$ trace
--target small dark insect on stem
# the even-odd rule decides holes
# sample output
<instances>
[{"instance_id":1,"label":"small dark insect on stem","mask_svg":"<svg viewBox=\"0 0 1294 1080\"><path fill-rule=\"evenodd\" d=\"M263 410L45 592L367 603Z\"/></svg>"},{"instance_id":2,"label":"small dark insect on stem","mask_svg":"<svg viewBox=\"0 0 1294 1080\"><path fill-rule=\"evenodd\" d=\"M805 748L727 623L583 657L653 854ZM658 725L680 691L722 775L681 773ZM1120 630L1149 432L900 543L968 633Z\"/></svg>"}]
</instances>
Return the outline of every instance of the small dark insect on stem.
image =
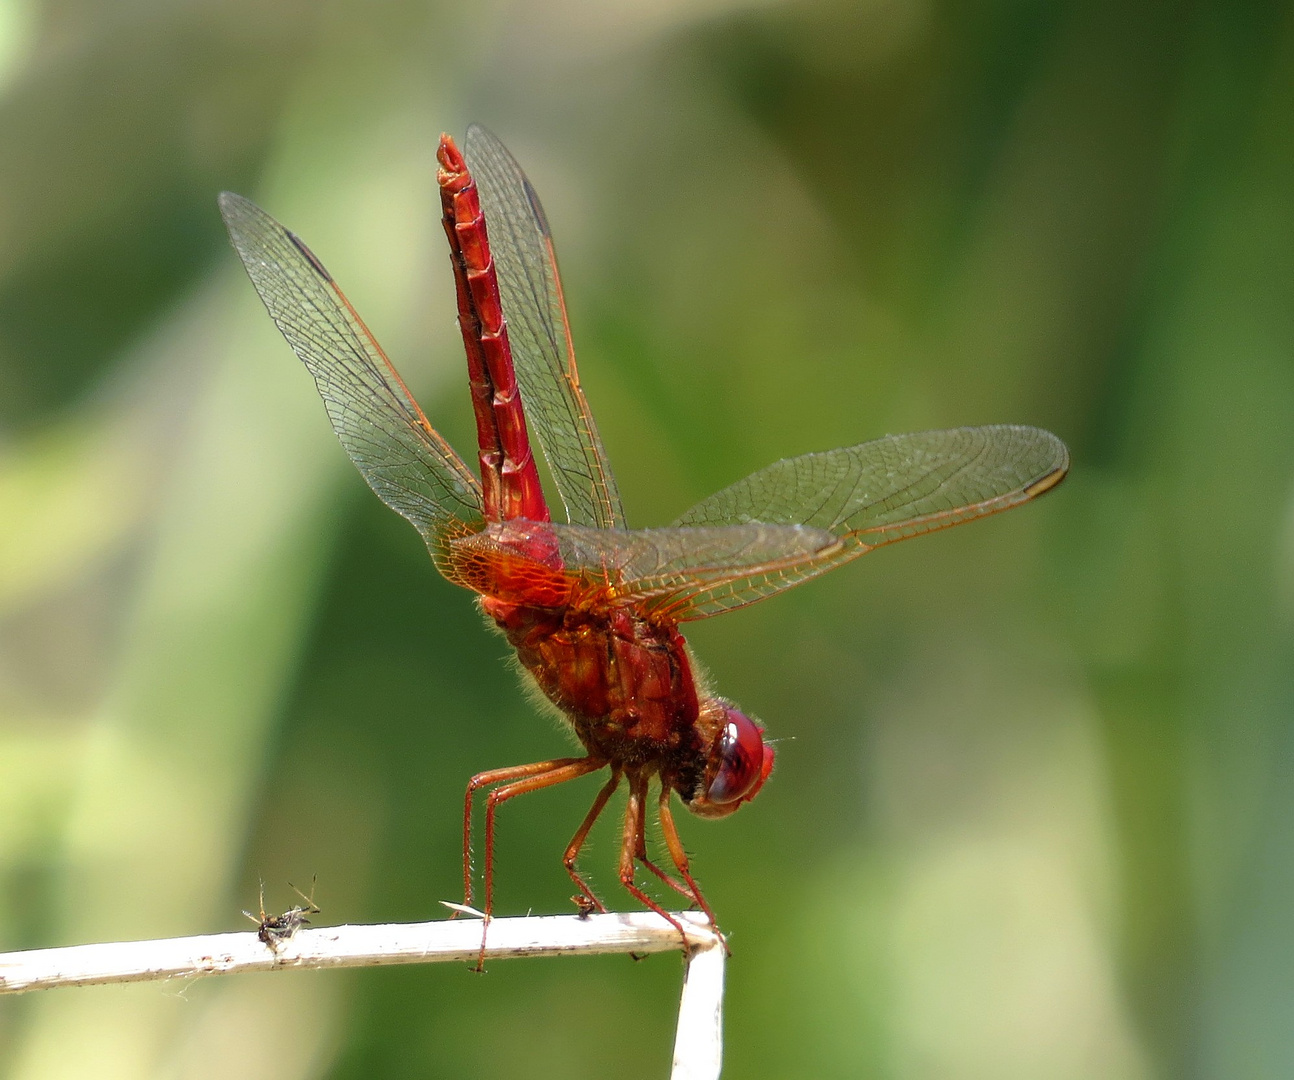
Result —
<instances>
[{"instance_id":1,"label":"small dark insect on stem","mask_svg":"<svg viewBox=\"0 0 1294 1080\"><path fill-rule=\"evenodd\" d=\"M304 906L296 905L281 914L275 915L267 914L264 908L264 883L260 881L259 898L259 917L244 909L243 914L258 925L258 938L272 950L277 952L279 946L291 938L301 926L309 924L308 914L320 913L321 909L313 901L317 878L316 874L312 879L311 894L307 896L289 882L290 886L304 902Z\"/></svg>"}]
</instances>

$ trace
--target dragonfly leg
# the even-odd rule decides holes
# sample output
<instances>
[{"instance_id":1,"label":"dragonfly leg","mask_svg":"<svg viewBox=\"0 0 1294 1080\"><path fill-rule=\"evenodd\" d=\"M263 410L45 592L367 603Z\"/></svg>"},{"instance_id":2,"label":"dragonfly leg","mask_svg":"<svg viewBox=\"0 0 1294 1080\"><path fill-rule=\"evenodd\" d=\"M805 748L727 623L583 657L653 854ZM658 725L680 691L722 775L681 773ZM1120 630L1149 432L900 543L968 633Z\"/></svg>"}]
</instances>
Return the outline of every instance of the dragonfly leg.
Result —
<instances>
[{"instance_id":1,"label":"dragonfly leg","mask_svg":"<svg viewBox=\"0 0 1294 1080\"><path fill-rule=\"evenodd\" d=\"M639 822L635 853L638 861L670 888L682 895L690 904L697 905L696 897L686 885L664 871L651 860L647 854L645 833L646 817L645 811Z\"/></svg>"},{"instance_id":2,"label":"dragonfly leg","mask_svg":"<svg viewBox=\"0 0 1294 1080\"><path fill-rule=\"evenodd\" d=\"M690 871L689 860L678 833L670 808L671 788L667 785L662 785L658 806L658 815L665 841L672 859L681 876L691 890L692 897L708 918L715 933L720 933L714 914ZM724 946L727 951L726 941Z\"/></svg>"},{"instance_id":3,"label":"dragonfly leg","mask_svg":"<svg viewBox=\"0 0 1294 1080\"><path fill-rule=\"evenodd\" d=\"M559 784L574 779L605 767L606 761L595 756L577 759L562 759L495 771L496 778L498 773L518 777L490 792L486 799L484 887L484 921L481 951L477 967L478 971L483 969L485 945L485 931L492 913L493 899L493 857L496 811L502 803L523 794ZM474 781L491 774L480 774Z\"/></svg>"},{"instance_id":4,"label":"dragonfly leg","mask_svg":"<svg viewBox=\"0 0 1294 1080\"><path fill-rule=\"evenodd\" d=\"M474 795L483 787L517 780L548 772L586 759L566 758L486 771L475 775L468 782L464 800L463 839L464 906L472 907L473 893L471 846L471 824Z\"/></svg>"},{"instance_id":5,"label":"dragonfly leg","mask_svg":"<svg viewBox=\"0 0 1294 1080\"><path fill-rule=\"evenodd\" d=\"M621 770L614 766L611 777L598 794L592 806L567 847L563 856L563 865L580 892L579 896L573 898L581 908L582 913L586 914L594 910L605 913L606 907L594 894L575 867L578 855L592 827L604 809L610 797L621 781Z\"/></svg>"},{"instance_id":6,"label":"dragonfly leg","mask_svg":"<svg viewBox=\"0 0 1294 1080\"><path fill-rule=\"evenodd\" d=\"M648 778L644 773L630 775L630 792L626 810L619 867L619 874L622 885L634 898L664 918L677 929L686 948L687 942L685 929L678 919L636 885L635 880L635 864L640 837L644 828L645 805L647 794Z\"/></svg>"}]
</instances>

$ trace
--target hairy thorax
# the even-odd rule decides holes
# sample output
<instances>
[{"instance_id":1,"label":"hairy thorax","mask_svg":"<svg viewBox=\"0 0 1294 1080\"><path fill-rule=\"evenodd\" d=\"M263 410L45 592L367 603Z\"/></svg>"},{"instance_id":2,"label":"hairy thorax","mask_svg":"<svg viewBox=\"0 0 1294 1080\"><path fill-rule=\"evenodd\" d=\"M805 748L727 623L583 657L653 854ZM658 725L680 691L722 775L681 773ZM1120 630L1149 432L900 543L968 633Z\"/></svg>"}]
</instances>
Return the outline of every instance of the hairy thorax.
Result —
<instances>
[{"instance_id":1,"label":"hairy thorax","mask_svg":"<svg viewBox=\"0 0 1294 1080\"><path fill-rule=\"evenodd\" d=\"M696 751L692 745L698 713L698 696L686 644L675 626L653 624L620 608L605 612L533 607L482 597L482 607L503 632L542 692L570 719L580 740L590 752L632 768L653 761L665 766Z\"/></svg>"}]
</instances>

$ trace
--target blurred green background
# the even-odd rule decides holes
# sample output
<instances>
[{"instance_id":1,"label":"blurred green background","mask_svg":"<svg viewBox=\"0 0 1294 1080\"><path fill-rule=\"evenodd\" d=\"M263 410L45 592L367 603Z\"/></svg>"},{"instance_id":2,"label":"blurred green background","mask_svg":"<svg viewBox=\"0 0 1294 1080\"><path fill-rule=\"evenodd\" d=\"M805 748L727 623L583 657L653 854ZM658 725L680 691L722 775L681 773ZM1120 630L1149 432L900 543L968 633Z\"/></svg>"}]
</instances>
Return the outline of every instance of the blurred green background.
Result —
<instances>
[{"instance_id":1,"label":"blurred green background","mask_svg":"<svg viewBox=\"0 0 1294 1080\"><path fill-rule=\"evenodd\" d=\"M1294 1071L1294 8L1263 2L672 0L416 3L403 0L0 0L0 950L245 928L260 876L275 911L316 874L322 923L430 919L459 894L459 800L471 772L565 753L566 739L529 704L466 594L438 580L414 531L371 496L336 445L309 379L269 322L226 241L214 201L222 187L252 195L320 253L455 444L470 451L471 420L434 182L434 138L479 119L504 137L543 194L560 250L584 379L635 525L663 524L703 495L776 458L903 430L1002 421L1049 426L1072 446L1072 478L1037 506L879 553L767 604L695 626L690 638L720 691L766 722L780 742L775 780L732 820L681 822L700 877L729 934L728 1077L1283 1078ZM456 966L308 973L64 991L0 1000L0 1074L12 1077L665 1077L682 968L676 956L497 963L481 978ZM593 778L511 804L501 817L499 911L570 911L559 854L600 782ZM583 863L615 904L615 824L605 822Z\"/></svg>"}]
</instances>

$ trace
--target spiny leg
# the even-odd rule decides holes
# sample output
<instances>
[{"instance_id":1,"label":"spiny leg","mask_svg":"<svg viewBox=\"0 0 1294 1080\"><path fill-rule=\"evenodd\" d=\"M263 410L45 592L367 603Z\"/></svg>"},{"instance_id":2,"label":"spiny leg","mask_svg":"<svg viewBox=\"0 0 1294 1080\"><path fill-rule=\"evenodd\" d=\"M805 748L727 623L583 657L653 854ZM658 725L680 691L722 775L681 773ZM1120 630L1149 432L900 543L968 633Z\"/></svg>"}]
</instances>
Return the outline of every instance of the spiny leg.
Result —
<instances>
[{"instance_id":1,"label":"spiny leg","mask_svg":"<svg viewBox=\"0 0 1294 1080\"><path fill-rule=\"evenodd\" d=\"M474 775L469 781L465 793L463 827L463 853L464 905L471 908L473 889L471 851L471 828L472 812L475 793L483 787L543 774L588 759L574 758L565 758L491 770Z\"/></svg>"},{"instance_id":2,"label":"spiny leg","mask_svg":"<svg viewBox=\"0 0 1294 1080\"><path fill-rule=\"evenodd\" d=\"M487 931L493 904L493 855L496 811L501 804L520 795L572 780L604 767L607 763L601 758L588 757L581 759L567 759L563 762L547 764L556 766L546 771L507 784L490 792L486 800L484 888L485 898L482 941L477 970L483 970Z\"/></svg>"},{"instance_id":3,"label":"spiny leg","mask_svg":"<svg viewBox=\"0 0 1294 1080\"><path fill-rule=\"evenodd\" d=\"M687 886L662 870L647 855L645 831L646 825L646 815L644 811L639 821L635 853L638 860L650 871L669 887L680 894L691 904L696 904L696 898Z\"/></svg>"},{"instance_id":4,"label":"spiny leg","mask_svg":"<svg viewBox=\"0 0 1294 1080\"><path fill-rule=\"evenodd\" d=\"M664 918L678 930L686 948L687 940L684 927L674 916L635 884L635 862L640 835L643 829L648 780L645 775L638 773L630 776L630 791L626 809L619 866L619 874L622 885L633 897Z\"/></svg>"},{"instance_id":5,"label":"spiny leg","mask_svg":"<svg viewBox=\"0 0 1294 1080\"><path fill-rule=\"evenodd\" d=\"M563 858L563 865L582 895L574 899L584 915L594 910L606 913L606 907L595 895L575 868L578 855L593 825L605 807L610 797L619 785L621 778L621 770L617 767L613 767L611 777L598 794L592 806L566 848Z\"/></svg>"},{"instance_id":6,"label":"spiny leg","mask_svg":"<svg viewBox=\"0 0 1294 1080\"><path fill-rule=\"evenodd\" d=\"M658 806L658 815L664 838L672 859L681 876L690 888L695 901L709 919L712 930L722 938L713 912L690 871L689 861L675 825L670 808L671 788L667 785L662 785Z\"/></svg>"}]
</instances>

